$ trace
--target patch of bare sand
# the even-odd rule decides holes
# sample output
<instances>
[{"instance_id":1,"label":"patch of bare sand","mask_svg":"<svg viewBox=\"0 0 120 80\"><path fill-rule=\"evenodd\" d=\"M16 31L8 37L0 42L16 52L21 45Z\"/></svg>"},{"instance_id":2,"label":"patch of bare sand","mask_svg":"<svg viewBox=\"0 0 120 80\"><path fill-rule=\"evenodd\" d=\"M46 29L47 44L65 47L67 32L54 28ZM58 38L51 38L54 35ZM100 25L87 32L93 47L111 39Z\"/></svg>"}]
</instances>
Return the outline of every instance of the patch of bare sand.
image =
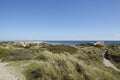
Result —
<instances>
[{"instance_id":1,"label":"patch of bare sand","mask_svg":"<svg viewBox=\"0 0 120 80\"><path fill-rule=\"evenodd\" d=\"M9 63L5 62L0 62L0 80L25 80L25 78L21 73L21 72L18 71L20 70L16 70L15 67L10 67L6 65Z\"/></svg>"},{"instance_id":2,"label":"patch of bare sand","mask_svg":"<svg viewBox=\"0 0 120 80\"><path fill-rule=\"evenodd\" d=\"M120 70L118 68L117 69L115 65L110 62L110 61L104 58L103 59L103 63L105 66L113 68L115 70L120 72Z\"/></svg>"}]
</instances>

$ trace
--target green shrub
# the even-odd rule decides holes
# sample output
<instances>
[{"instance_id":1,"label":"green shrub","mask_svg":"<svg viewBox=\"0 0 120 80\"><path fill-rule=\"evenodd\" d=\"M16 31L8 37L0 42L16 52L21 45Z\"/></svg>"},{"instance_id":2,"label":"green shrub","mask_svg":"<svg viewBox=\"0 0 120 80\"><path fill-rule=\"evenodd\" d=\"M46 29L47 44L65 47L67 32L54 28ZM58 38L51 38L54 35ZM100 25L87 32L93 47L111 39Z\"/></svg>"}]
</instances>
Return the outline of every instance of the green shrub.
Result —
<instances>
[{"instance_id":1,"label":"green shrub","mask_svg":"<svg viewBox=\"0 0 120 80\"><path fill-rule=\"evenodd\" d=\"M9 50L0 48L0 59L5 57L7 55L9 54L7 53L11 52Z\"/></svg>"},{"instance_id":2,"label":"green shrub","mask_svg":"<svg viewBox=\"0 0 120 80\"><path fill-rule=\"evenodd\" d=\"M62 53L67 52L73 54L71 53L76 53L77 52L77 48L71 46L65 45L49 45L47 48L48 50L54 53Z\"/></svg>"},{"instance_id":3,"label":"green shrub","mask_svg":"<svg viewBox=\"0 0 120 80\"><path fill-rule=\"evenodd\" d=\"M15 51L13 51L8 54L9 55L5 55L7 56L3 58L3 61L13 61L26 60L32 59L30 53L26 52L28 51L17 50Z\"/></svg>"},{"instance_id":4,"label":"green shrub","mask_svg":"<svg viewBox=\"0 0 120 80\"><path fill-rule=\"evenodd\" d=\"M119 68L120 70L120 55L110 54L109 58L111 62L115 64L117 68Z\"/></svg>"},{"instance_id":5,"label":"green shrub","mask_svg":"<svg viewBox=\"0 0 120 80\"><path fill-rule=\"evenodd\" d=\"M116 55L110 54L110 59L115 62L118 63L120 63L120 55Z\"/></svg>"}]
</instances>

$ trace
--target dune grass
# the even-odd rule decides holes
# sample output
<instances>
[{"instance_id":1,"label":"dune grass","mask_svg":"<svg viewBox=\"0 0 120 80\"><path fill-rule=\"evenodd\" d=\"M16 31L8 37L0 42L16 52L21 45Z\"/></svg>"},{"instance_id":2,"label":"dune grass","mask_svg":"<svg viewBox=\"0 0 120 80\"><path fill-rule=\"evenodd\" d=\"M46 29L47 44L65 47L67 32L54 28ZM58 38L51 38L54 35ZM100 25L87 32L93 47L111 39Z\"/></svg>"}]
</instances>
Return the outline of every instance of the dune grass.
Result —
<instances>
[{"instance_id":1,"label":"dune grass","mask_svg":"<svg viewBox=\"0 0 120 80\"><path fill-rule=\"evenodd\" d=\"M74 56L68 53L64 54L55 54L47 51L43 51L45 52L39 53L41 54L34 59L36 59L39 61L35 62L34 62L27 66L25 72L25 74L27 78L27 80L119 80L120 78L118 75L120 74L120 73L117 73L113 70L111 70L105 67L104 66L101 62L101 64L96 62L96 63L91 62L91 65L87 65L84 61L85 60L80 60L75 57L77 56Z\"/></svg>"},{"instance_id":2,"label":"dune grass","mask_svg":"<svg viewBox=\"0 0 120 80\"><path fill-rule=\"evenodd\" d=\"M110 58L111 61L118 67L120 66L119 61L120 49L120 45L109 45L95 46L91 44L79 45L75 46L61 45L41 44L37 45L30 44L28 48L23 47L22 49L17 47L19 47L20 46L14 47L17 45L13 45L12 48L13 48L9 53L9 48L7 53L6 51L8 50L4 49L0 49L1 56L3 60L10 63L10 66L16 66L22 70L23 75L26 77L26 80L120 80L120 72L118 72L111 68L105 67L103 63L103 59L102 55L105 49L108 49L110 54L112 55ZM8 44L12 44L14 43L10 43ZM7 55L4 54L8 53L7 54Z\"/></svg>"},{"instance_id":3,"label":"dune grass","mask_svg":"<svg viewBox=\"0 0 120 80\"><path fill-rule=\"evenodd\" d=\"M76 60L74 60L74 58L68 54L67 55L63 54L54 54L50 52L46 51L44 52L43 52L35 59L38 59L39 62L35 63L35 62L29 65L28 66L25 71L25 73L28 79L26 80L37 80L35 79L40 80L81 80L79 79L83 80L85 79L84 76L83 71L84 73L84 71L80 63L76 62ZM43 58L40 57L45 57Z\"/></svg>"}]
</instances>

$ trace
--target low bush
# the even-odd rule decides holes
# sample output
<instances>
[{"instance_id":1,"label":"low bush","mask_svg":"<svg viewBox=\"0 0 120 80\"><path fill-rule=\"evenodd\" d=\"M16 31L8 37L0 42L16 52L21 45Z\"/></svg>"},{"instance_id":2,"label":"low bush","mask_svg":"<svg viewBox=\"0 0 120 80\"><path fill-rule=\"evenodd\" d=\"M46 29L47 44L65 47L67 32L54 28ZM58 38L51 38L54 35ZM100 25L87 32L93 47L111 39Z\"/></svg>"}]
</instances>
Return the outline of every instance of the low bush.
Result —
<instances>
[{"instance_id":1,"label":"low bush","mask_svg":"<svg viewBox=\"0 0 120 80\"><path fill-rule=\"evenodd\" d=\"M5 55L7 56L2 59L4 61L13 61L26 60L32 59L30 53L26 52L28 51L17 50L15 51L10 52L8 55Z\"/></svg>"},{"instance_id":2,"label":"low bush","mask_svg":"<svg viewBox=\"0 0 120 80\"><path fill-rule=\"evenodd\" d=\"M8 55L10 51L6 49L0 48L0 59L3 58Z\"/></svg>"},{"instance_id":3,"label":"low bush","mask_svg":"<svg viewBox=\"0 0 120 80\"><path fill-rule=\"evenodd\" d=\"M62 53L67 52L73 54L71 53L76 53L77 52L77 48L71 46L65 45L49 45L47 48L48 50L54 53Z\"/></svg>"},{"instance_id":4,"label":"low bush","mask_svg":"<svg viewBox=\"0 0 120 80\"><path fill-rule=\"evenodd\" d=\"M110 59L115 62L118 63L120 63L120 55L116 55L110 54Z\"/></svg>"}]
</instances>

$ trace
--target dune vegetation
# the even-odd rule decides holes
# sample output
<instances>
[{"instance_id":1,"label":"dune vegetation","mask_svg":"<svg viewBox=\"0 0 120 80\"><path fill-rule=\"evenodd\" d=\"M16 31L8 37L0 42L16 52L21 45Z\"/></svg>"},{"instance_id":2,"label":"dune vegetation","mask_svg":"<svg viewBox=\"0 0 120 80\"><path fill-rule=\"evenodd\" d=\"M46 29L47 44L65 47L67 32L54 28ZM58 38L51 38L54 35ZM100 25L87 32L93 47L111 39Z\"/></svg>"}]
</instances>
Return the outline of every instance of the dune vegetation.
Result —
<instances>
[{"instance_id":1,"label":"dune vegetation","mask_svg":"<svg viewBox=\"0 0 120 80\"><path fill-rule=\"evenodd\" d=\"M6 62L10 64L6 65L12 67L19 69L22 75L24 75L25 79L26 80L120 80L120 72L116 71L113 69L109 67L104 66L103 62L103 58L102 56L104 52L105 49L108 49L110 56L109 54L109 59L119 70L120 68L120 45L118 44L109 44L103 45L85 44L70 45L66 45L54 44L54 45L46 43L29 43L24 46L22 43L18 42L0 42L0 56L1 62ZM23 79L18 79L21 80Z\"/></svg>"}]
</instances>

